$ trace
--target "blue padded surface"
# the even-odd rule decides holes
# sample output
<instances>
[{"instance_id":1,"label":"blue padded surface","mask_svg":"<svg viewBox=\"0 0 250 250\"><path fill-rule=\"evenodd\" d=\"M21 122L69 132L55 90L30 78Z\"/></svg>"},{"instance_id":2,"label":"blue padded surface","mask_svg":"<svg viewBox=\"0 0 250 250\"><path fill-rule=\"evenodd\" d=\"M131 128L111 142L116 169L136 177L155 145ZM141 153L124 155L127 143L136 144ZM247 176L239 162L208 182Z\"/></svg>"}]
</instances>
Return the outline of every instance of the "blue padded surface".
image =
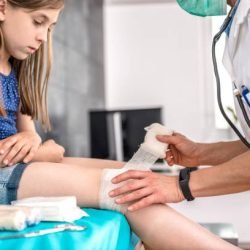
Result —
<instances>
[{"instance_id":1,"label":"blue padded surface","mask_svg":"<svg viewBox=\"0 0 250 250\"><path fill-rule=\"evenodd\" d=\"M131 238L131 231L128 223L125 217L120 213L114 211L93 209L87 208L89 209L84 209L91 217L85 217L75 222L75 224L88 226L85 231L77 232L61 232L37 237L17 239L5 240L0 240L0 250L45 250L49 249L54 250L82 250L80 249L89 250L130 250L134 249ZM30 227L21 232L27 232L43 229L50 228L60 223L43 222L34 227ZM5 235L20 233L20 232L6 232L0 232L0 236Z\"/></svg>"}]
</instances>

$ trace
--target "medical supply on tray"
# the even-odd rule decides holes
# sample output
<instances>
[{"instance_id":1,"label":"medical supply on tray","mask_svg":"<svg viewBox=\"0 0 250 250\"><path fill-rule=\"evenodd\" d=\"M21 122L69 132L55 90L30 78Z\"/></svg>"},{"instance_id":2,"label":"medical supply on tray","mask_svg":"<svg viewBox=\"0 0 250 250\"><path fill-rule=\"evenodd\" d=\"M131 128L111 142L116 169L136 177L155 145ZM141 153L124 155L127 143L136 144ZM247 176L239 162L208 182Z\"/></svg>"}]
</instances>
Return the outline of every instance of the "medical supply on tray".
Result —
<instances>
[{"instance_id":1,"label":"medical supply on tray","mask_svg":"<svg viewBox=\"0 0 250 250\"><path fill-rule=\"evenodd\" d=\"M35 207L40 209L41 211L41 220L44 221L57 221L72 222L79 219L84 216L88 216L88 214L79 208L77 205L76 197L74 196L63 196L59 197L35 197L18 200L12 202L12 205L17 206L22 206Z\"/></svg>"},{"instance_id":2,"label":"medical supply on tray","mask_svg":"<svg viewBox=\"0 0 250 250\"><path fill-rule=\"evenodd\" d=\"M0 230L4 230L17 231L25 229L28 226L32 226L38 224L41 220L41 212L40 210L36 208L26 207L22 207L16 206L16 207L9 205L0 205Z\"/></svg>"},{"instance_id":3,"label":"medical supply on tray","mask_svg":"<svg viewBox=\"0 0 250 250\"><path fill-rule=\"evenodd\" d=\"M82 226L73 224L59 224L61 225L57 225L52 228L38 230L25 233L23 233L13 234L0 236L0 240L15 239L22 238L26 238L39 236L55 233L66 231L82 231L86 229L86 226Z\"/></svg>"}]
</instances>

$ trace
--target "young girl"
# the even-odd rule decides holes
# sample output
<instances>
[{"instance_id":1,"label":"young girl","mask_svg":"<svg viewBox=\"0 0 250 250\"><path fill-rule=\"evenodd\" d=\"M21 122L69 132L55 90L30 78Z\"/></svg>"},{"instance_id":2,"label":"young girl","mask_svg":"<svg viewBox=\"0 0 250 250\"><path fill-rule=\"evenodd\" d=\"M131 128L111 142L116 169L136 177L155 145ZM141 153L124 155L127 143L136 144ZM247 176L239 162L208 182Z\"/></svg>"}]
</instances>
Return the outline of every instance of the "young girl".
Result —
<instances>
[{"instance_id":1,"label":"young girl","mask_svg":"<svg viewBox=\"0 0 250 250\"><path fill-rule=\"evenodd\" d=\"M49 127L46 100L48 79L51 65L51 34L63 7L63 0L0 0L0 78L1 82L0 151L0 203L5 204L17 199L35 196L58 196L73 195L77 197L78 205L82 207L99 207L99 192L102 173L102 168L119 168L124 165L118 162L89 159L71 158L63 158L64 150L61 146L50 140L41 144L41 140L35 129L33 120L40 118L44 126ZM185 218L166 205L159 204L134 212L127 211L125 215L134 231L143 241L147 249L237 249L233 246L221 240L198 225Z\"/></svg>"}]
</instances>

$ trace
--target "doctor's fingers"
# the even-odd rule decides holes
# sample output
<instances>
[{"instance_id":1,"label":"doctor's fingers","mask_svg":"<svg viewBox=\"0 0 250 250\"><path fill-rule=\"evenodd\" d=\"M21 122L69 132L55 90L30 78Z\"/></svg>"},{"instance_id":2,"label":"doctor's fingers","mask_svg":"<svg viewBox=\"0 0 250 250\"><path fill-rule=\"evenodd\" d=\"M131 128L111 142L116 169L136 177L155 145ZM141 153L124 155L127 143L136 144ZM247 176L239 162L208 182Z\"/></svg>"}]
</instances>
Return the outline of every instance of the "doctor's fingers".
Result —
<instances>
[{"instance_id":1,"label":"doctor's fingers","mask_svg":"<svg viewBox=\"0 0 250 250\"><path fill-rule=\"evenodd\" d=\"M130 193L120 197L115 200L116 203L119 204L126 204L128 203L137 201L146 197L152 194L153 193L153 189L149 187L145 187L134 191Z\"/></svg>"},{"instance_id":2,"label":"doctor's fingers","mask_svg":"<svg viewBox=\"0 0 250 250\"><path fill-rule=\"evenodd\" d=\"M142 180L130 180L123 185L115 189L110 192L109 193L110 197L114 197L125 194L129 192L130 193L134 191L146 187L144 186L148 186L148 182L144 179Z\"/></svg>"},{"instance_id":3,"label":"doctor's fingers","mask_svg":"<svg viewBox=\"0 0 250 250\"><path fill-rule=\"evenodd\" d=\"M157 135L156 137L159 141L164 143L169 144L175 145L181 142L185 136L177 132L175 132L171 135Z\"/></svg>"},{"instance_id":4,"label":"doctor's fingers","mask_svg":"<svg viewBox=\"0 0 250 250\"><path fill-rule=\"evenodd\" d=\"M169 149L166 153L166 155L165 159L168 165L171 166L174 164L174 155L172 151L172 150Z\"/></svg>"},{"instance_id":5,"label":"doctor's fingers","mask_svg":"<svg viewBox=\"0 0 250 250\"><path fill-rule=\"evenodd\" d=\"M118 175L112 179L112 183L116 184L129 179L141 179L146 177L151 174L153 173L150 171L143 171L139 170L141 171L135 170L129 170L125 172L119 175Z\"/></svg>"}]
</instances>

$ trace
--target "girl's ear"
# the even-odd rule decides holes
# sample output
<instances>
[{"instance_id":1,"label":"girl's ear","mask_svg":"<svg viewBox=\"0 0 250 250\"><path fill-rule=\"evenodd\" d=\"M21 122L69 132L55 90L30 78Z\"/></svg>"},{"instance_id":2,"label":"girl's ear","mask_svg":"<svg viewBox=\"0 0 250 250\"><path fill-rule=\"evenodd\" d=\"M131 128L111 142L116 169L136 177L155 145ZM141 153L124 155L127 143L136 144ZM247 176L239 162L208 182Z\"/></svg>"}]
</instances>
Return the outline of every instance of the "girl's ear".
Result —
<instances>
[{"instance_id":1,"label":"girl's ear","mask_svg":"<svg viewBox=\"0 0 250 250\"><path fill-rule=\"evenodd\" d=\"M4 21L5 20L6 6L6 0L0 0L0 21Z\"/></svg>"}]
</instances>

